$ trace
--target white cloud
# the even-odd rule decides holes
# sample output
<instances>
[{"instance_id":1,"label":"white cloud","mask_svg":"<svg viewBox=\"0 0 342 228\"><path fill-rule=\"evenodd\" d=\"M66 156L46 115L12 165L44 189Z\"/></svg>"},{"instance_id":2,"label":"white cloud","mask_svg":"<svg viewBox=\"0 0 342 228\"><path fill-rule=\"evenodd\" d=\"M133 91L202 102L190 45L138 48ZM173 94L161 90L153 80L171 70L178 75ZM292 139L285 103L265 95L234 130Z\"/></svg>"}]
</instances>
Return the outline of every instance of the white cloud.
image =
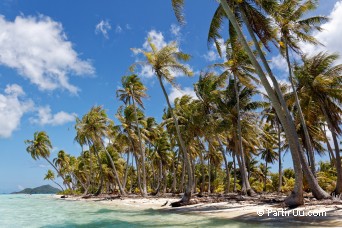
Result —
<instances>
[{"instance_id":1,"label":"white cloud","mask_svg":"<svg viewBox=\"0 0 342 228\"><path fill-rule=\"evenodd\" d=\"M48 106L44 106L46 107L39 107L37 111L37 117L35 118L30 118L31 123L42 125L50 125L55 126L62 125L69 122L75 121L75 117L76 115L77 114L73 113L70 114L63 111L57 112L59 113L53 114L51 112L51 108Z\"/></svg>"},{"instance_id":2,"label":"white cloud","mask_svg":"<svg viewBox=\"0 0 342 228\"><path fill-rule=\"evenodd\" d=\"M140 75L147 78L151 78L155 75L153 70L151 66L149 65L145 65L141 67L141 70L139 74Z\"/></svg>"},{"instance_id":3,"label":"white cloud","mask_svg":"<svg viewBox=\"0 0 342 228\"><path fill-rule=\"evenodd\" d=\"M117 25L115 31L117 33L121 33L123 30L121 26L119 25Z\"/></svg>"},{"instance_id":4,"label":"white cloud","mask_svg":"<svg viewBox=\"0 0 342 228\"><path fill-rule=\"evenodd\" d=\"M102 20L96 25L95 32L97 34L101 34L107 39L109 38L108 33L109 30L111 30L111 26L109 22L106 20L107 21Z\"/></svg>"},{"instance_id":5,"label":"white cloud","mask_svg":"<svg viewBox=\"0 0 342 228\"><path fill-rule=\"evenodd\" d=\"M19 74L28 79L32 83L37 85L42 90L53 90L59 88L65 89L73 93L77 93L78 89L76 86L70 84L68 74L73 73L77 75L88 74L92 74L94 70L91 64L87 61L80 60L77 53L73 48L71 42L68 41L61 24L52 20L51 18L45 16L31 17L17 16L14 21L7 21L4 17L0 15L0 64L17 70Z\"/></svg>"},{"instance_id":6,"label":"white cloud","mask_svg":"<svg viewBox=\"0 0 342 228\"><path fill-rule=\"evenodd\" d=\"M179 37L180 35L180 30L181 30L180 26L173 24L171 24L170 31L174 36Z\"/></svg>"},{"instance_id":7,"label":"white cloud","mask_svg":"<svg viewBox=\"0 0 342 228\"><path fill-rule=\"evenodd\" d=\"M212 46L212 49L210 50L203 56L207 61L212 62L216 61L220 59L222 59L219 55L217 51L216 46L214 43ZM221 38L220 37L217 41L221 50L222 55L225 55L226 51L226 46L224 40Z\"/></svg>"},{"instance_id":8,"label":"white cloud","mask_svg":"<svg viewBox=\"0 0 342 228\"><path fill-rule=\"evenodd\" d=\"M148 40L149 38L154 45L155 45L158 50L166 46L167 44L163 35L162 32L157 32L156 30L153 30L149 31L146 39L143 45L143 48L148 51L151 51L151 48L148 42Z\"/></svg>"},{"instance_id":9,"label":"white cloud","mask_svg":"<svg viewBox=\"0 0 342 228\"><path fill-rule=\"evenodd\" d=\"M4 94L0 94L0 137L7 138L11 136L14 130L16 130L20 124L21 119L24 114L32 109L34 105L31 100L27 100L22 99L25 94L23 90L20 86L16 84L8 85L7 86Z\"/></svg>"},{"instance_id":10,"label":"white cloud","mask_svg":"<svg viewBox=\"0 0 342 228\"><path fill-rule=\"evenodd\" d=\"M204 57L207 61L212 62L217 61L215 60L219 59L219 56L216 51L210 50L207 52L208 53L204 55Z\"/></svg>"},{"instance_id":11,"label":"white cloud","mask_svg":"<svg viewBox=\"0 0 342 228\"><path fill-rule=\"evenodd\" d=\"M127 30L131 30L133 28L128 24L125 25L125 26Z\"/></svg>"},{"instance_id":12,"label":"white cloud","mask_svg":"<svg viewBox=\"0 0 342 228\"><path fill-rule=\"evenodd\" d=\"M287 63L284 57L280 54L276 55L278 56L273 56L271 59L270 66L272 70L280 70L280 71L288 73L288 68Z\"/></svg>"},{"instance_id":13,"label":"white cloud","mask_svg":"<svg viewBox=\"0 0 342 228\"><path fill-rule=\"evenodd\" d=\"M192 97L193 99L197 99L197 97L195 91L192 89L194 88L186 87L183 89L178 89L174 87L172 87L169 96L168 96L171 103L173 104L175 99L183 96L184 95L188 95Z\"/></svg>"},{"instance_id":14,"label":"white cloud","mask_svg":"<svg viewBox=\"0 0 342 228\"><path fill-rule=\"evenodd\" d=\"M317 53L323 51L328 51L331 53L337 52L338 53L342 53L342 44L341 40L342 34L342 1L337 1L332 11L329 16L330 20L326 23L322 25L323 31L321 32L315 32L313 35L316 39L324 45L324 46L306 44L302 44L302 49L305 53L312 54Z\"/></svg>"}]
</instances>

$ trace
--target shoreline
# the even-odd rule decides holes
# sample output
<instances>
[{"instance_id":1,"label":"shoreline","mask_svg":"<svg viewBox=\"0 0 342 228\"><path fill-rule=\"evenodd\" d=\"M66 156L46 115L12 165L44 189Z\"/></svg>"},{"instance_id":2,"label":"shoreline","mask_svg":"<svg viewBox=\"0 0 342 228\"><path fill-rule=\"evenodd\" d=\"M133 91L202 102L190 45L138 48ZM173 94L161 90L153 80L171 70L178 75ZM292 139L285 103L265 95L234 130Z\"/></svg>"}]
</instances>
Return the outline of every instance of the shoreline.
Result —
<instances>
[{"instance_id":1,"label":"shoreline","mask_svg":"<svg viewBox=\"0 0 342 228\"><path fill-rule=\"evenodd\" d=\"M179 201L180 197L162 196L158 197L154 196L143 197L135 195L120 197L112 195L105 195L101 196L84 199L80 196L70 196L62 199L71 201L93 202L125 209L144 210L154 210L157 212L189 214L205 216L209 218L228 220L247 223L255 223L269 225L273 224L282 225L319 226L342 227L342 201L325 200L321 201L306 199L305 205L294 209L290 209L283 207L280 196L277 197L281 200L272 200L262 195L258 198L254 197L237 197L227 200L223 197L220 198L211 196L198 198L193 196L194 204L181 207L177 207L173 208L169 206L171 202ZM52 197L60 199L61 195L55 195ZM217 202L219 198L222 202Z\"/></svg>"}]
</instances>

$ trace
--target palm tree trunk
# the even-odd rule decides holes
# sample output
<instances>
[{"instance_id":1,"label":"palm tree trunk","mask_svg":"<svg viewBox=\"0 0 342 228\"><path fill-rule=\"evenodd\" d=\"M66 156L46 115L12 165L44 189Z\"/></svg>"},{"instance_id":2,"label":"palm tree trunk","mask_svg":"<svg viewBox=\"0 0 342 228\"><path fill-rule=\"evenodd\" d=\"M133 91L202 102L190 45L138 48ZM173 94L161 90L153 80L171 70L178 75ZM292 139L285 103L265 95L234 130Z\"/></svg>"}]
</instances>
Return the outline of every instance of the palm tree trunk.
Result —
<instances>
[{"instance_id":1,"label":"palm tree trunk","mask_svg":"<svg viewBox=\"0 0 342 228\"><path fill-rule=\"evenodd\" d=\"M141 193L143 192L141 184L141 177L140 170L139 159L136 153L135 156L135 160L137 171L137 177L139 189Z\"/></svg>"},{"instance_id":2,"label":"palm tree trunk","mask_svg":"<svg viewBox=\"0 0 342 228\"><path fill-rule=\"evenodd\" d=\"M56 182L57 181L52 180L52 182L59 186L62 191L64 191L64 190L61 185Z\"/></svg>"},{"instance_id":3,"label":"palm tree trunk","mask_svg":"<svg viewBox=\"0 0 342 228\"><path fill-rule=\"evenodd\" d=\"M188 174L188 183L187 183L185 192L180 202L180 203L185 204L189 203L191 196L192 185L193 185L191 165L184 142L181 136L180 130L176 116L175 116L172 108L167 94L164 86L162 80L161 75L158 75L158 79L166 100L172 117L174 122L179 142L184 155L186 167Z\"/></svg>"},{"instance_id":4,"label":"palm tree trunk","mask_svg":"<svg viewBox=\"0 0 342 228\"><path fill-rule=\"evenodd\" d=\"M240 167L241 173L244 177L242 178L246 187L246 191L249 196L253 195L255 193L251 187L250 186L250 185L247 173L246 166L245 157L243 149L242 140L241 124L240 115L240 105L239 92L237 78L235 74L233 74L234 78L234 87L236 96L237 108L237 128L238 148L238 152L241 156L242 167Z\"/></svg>"},{"instance_id":5,"label":"palm tree trunk","mask_svg":"<svg viewBox=\"0 0 342 228\"><path fill-rule=\"evenodd\" d=\"M264 186L264 190L265 194L267 190L266 188L267 180L267 170L268 166L267 168L268 164L266 160L265 163L265 171Z\"/></svg>"},{"instance_id":6,"label":"palm tree trunk","mask_svg":"<svg viewBox=\"0 0 342 228\"><path fill-rule=\"evenodd\" d=\"M69 183L67 182L66 181L64 175L62 175L62 174L57 168L48 158L44 157L43 157L56 171L61 178L62 178L64 184L65 183L68 187L68 189L72 190L72 189Z\"/></svg>"},{"instance_id":7,"label":"palm tree trunk","mask_svg":"<svg viewBox=\"0 0 342 228\"><path fill-rule=\"evenodd\" d=\"M102 165L101 160L98 153L95 145L93 145L94 151L95 151L95 155L98 161L100 173L100 184L97 191L96 190L95 196L97 196L101 194L103 186L104 178Z\"/></svg>"},{"instance_id":8,"label":"palm tree trunk","mask_svg":"<svg viewBox=\"0 0 342 228\"><path fill-rule=\"evenodd\" d=\"M173 159L172 162L172 176L173 180L172 183L172 187L171 192L174 194L176 191L176 184L177 180L176 167L175 168L176 164L175 159Z\"/></svg>"},{"instance_id":9,"label":"palm tree trunk","mask_svg":"<svg viewBox=\"0 0 342 228\"><path fill-rule=\"evenodd\" d=\"M291 65L290 60L288 46L288 45L285 39L285 52L289 72L289 76L291 85L295 98L295 103L298 110L298 113L300 117L300 121L302 126L305 138L305 144L307 152L309 155L309 161L312 173L315 175L316 174L315 163L315 158L313 149L310 138L308 129L305 120L301 107L296 89L294 83L293 78L293 74Z\"/></svg>"},{"instance_id":10,"label":"palm tree trunk","mask_svg":"<svg viewBox=\"0 0 342 228\"><path fill-rule=\"evenodd\" d=\"M278 155L279 165L278 169L279 183L278 190L279 194L281 192L282 184L282 165L281 148L281 129L280 124L277 120L278 136Z\"/></svg>"},{"instance_id":11,"label":"palm tree trunk","mask_svg":"<svg viewBox=\"0 0 342 228\"><path fill-rule=\"evenodd\" d=\"M208 155L208 194L212 193L211 192L211 169L210 158Z\"/></svg>"},{"instance_id":12,"label":"palm tree trunk","mask_svg":"<svg viewBox=\"0 0 342 228\"><path fill-rule=\"evenodd\" d=\"M107 150L105 146L102 141L102 147L103 147L106 154L110 161L110 163L112 167L114 176L118 185L119 189L121 195L125 196L126 194L124 188L123 188L117 171L113 160L111 156Z\"/></svg>"},{"instance_id":13,"label":"palm tree trunk","mask_svg":"<svg viewBox=\"0 0 342 228\"><path fill-rule=\"evenodd\" d=\"M236 185L237 181L236 168L236 156L235 151L231 152L233 153L233 161L234 175L233 191L234 192L238 191L237 190Z\"/></svg>"},{"instance_id":14,"label":"palm tree trunk","mask_svg":"<svg viewBox=\"0 0 342 228\"><path fill-rule=\"evenodd\" d=\"M331 159L330 162L332 165L333 163L336 168L336 161L334 153L328 138L326 132L325 125L323 125L323 129L321 128L320 128L323 133L327 146L330 156Z\"/></svg>"},{"instance_id":15,"label":"palm tree trunk","mask_svg":"<svg viewBox=\"0 0 342 228\"><path fill-rule=\"evenodd\" d=\"M184 191L185 174L185 162L184 155L182 152L182 171L180 179L179 191L181 192Z\"/></svg>"},{"instance_id":16,"label":"palm tree trunk","mask_svg":"<svg viewBox=\"0 0 342 228\"><path fill-rule=\"evenodd\" d=\"M204 167L205 168L203 156L202 151L200 154L201 170L201 174L202 178L200 188L200 195L202 195L204 191L205 179L205 171Z\"/></svg>"},{"instance_id":17,"label":"palm tree trunk","mask_svg":"<svg viewBox=\"0 0 342 228\"><path fill-rule=\"evenodd\" d=\"M342 174L341 159L339 145L337 140L337 136L334 128L332 122L331 122L326 110L325 109L323 106L321 108L328 124L328 127L331 132L335 149L336 165L337 176L336 187L334 191L333 192L334 195L337 195L342 193Z\"/></svg>"},{"instance_id":18,"label":"palm tree trunk","mask_svg":"<svg viewBox=\"0 0 342 228\"><path fill-rule=\"evenodd\" d=\"M302 187L303 179L302 168L307 177L309 183L314 195L318 199L327 198L330 196L321 188L320 188L317 181L308 167L307 162L301 151L297 133L293 122L289 115L289 113L277 82L273 75L261 50L254 34L243 12L241 14L254 43L260 57L274 85L277 95L275 94L266 77L261 67L257 61L242 32L240 27L234 15L226 1L220 0L224 10L237 33L240 40L259 76L262 83L270 98L272 104L276 111L279 118L282 123L284 130L289 141L296 178L295 188L291 194L286 200L286 204L290 206L296 206L304 204Z\"/></svg>"},{"instance_id":19,"label":"palm tree trunk","mask_svg":"<svg viewBox=\"0 0 342 228\"><path fill-rule=\"evenodd\" d=\"M138 186L140 190L141 194L143 191L141 185L140 174L140 170L139 159L137 154L134 148L134 143L128 131L127 134L127 135L130 142L132 146L132 150L135 160L137 170L137 174ZM133 182L133 181L134 180L130 181Z\"/></svg>"},{"instance_id":20,"label":"palm tree trunk","mask_svg":"<svg viewBox=\"0 0 342 228\"><path fill-rule=\"evenodd\" d=\"M146 175L145 162L145 151L143 148L142 143L142 139L140 130L138 120L136 107L135 103L135 99L132 99L133 103L134 111L135 120L138 133L139 141L140 151L142 156L141 160L142 159L141 163L142 165L142 176L143 180L142 181L143 187L143 191L142 193L143 197L146 197L147 195ZM132 91L132 86L131 84L130 89L132 94L134 94L133 89Z\"/></svg>"},{"instance_id":21,"label":"palm tree trunk","mask_svg":"<svg viewBox=\"0 0 342 228\"><path fill-rule=\"evenodd\" d=\"M224 193L227 194L229 191L229 177L230 179L229 171L228 162L226 156L224 152L224 149L221 141L219 137L217 135L216 138L218 140L220 147L221 152L223 157L226 171L226 181Z\"/></svg>"},{"instance_id":22,"label":"palm tree trunk","mask_svg":"<svg viewBox=\"0 0 342 228\"><path fill-rule=\"evenodd\" d=\"M126 165L124 179L123 183L123 187L126 188L128 174L129 166L130 152L129 150L127 153Z\"/></svg>"}]
</instances>

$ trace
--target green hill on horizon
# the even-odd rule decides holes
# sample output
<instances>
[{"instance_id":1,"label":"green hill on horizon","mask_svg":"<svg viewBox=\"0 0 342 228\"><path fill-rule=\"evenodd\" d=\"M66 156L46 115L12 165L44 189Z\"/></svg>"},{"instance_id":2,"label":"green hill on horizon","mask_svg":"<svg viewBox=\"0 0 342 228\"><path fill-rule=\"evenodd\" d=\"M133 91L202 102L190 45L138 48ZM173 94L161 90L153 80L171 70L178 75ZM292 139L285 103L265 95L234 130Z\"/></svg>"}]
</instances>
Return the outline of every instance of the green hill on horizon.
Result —
<instances>
[{"instance_id":1,"label":"green hill on horizon","mask_svg":"<svg viewBox=\"0 0 342 228\"><path fill-rule=\"evenodd\" d=\"M33 188L26 188L23 190L18 192L14 192L10 194L55 194L60 191L59 189L55 188L50 185L44 185L39 187Z\"/></svg>"}]
</instances>

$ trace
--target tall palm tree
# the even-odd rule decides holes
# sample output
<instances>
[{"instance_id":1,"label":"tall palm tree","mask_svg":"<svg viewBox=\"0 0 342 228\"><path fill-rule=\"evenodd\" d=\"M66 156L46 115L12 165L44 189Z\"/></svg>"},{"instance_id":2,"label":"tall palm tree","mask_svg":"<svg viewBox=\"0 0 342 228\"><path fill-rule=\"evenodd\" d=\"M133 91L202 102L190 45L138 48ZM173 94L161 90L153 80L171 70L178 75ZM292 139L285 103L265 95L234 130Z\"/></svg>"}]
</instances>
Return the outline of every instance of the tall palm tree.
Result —
<instances>
[{"instance_id":1,"label":"tall palm tree","mask_svg":"<svg viewBox=\"0 0 342 228\"><path fill-rule=\"evenodd\" d=\"M306 159L303 154L302 148L300 144L294 123L291 115L286 105L283 95L280 90L278 83L272 72L264 54L260 46L255 34L263 33L263 29L257 30L255 28L260 28L262 24L268 26L270 20L262 20L255 24L260 26L253 26L253 21L249 21L247 16L248 14L247 8L254 4L264 9L268 13L273 12L276 1L271 0L267 1L234 1L238 5L230 5L232 1L220 0L220 3L226 15L237 34L237 36L251 61L259 77L261 82L270 98L271 101L283 126L287 139L288 139L294 167L296 174L296 182L295 187L290 196L285 200L286 204L293 206L301 205L304 203L302 185L303 181L302 172L303 171L314 195L317 199L328 198L329 196L319 185L309 167ZM274 91L255 55L249 46L240 26L239 21L236 17L237 10L247 28L247 30L252 39L257 52L265 68L267 73L271 80L274 87ZM172 0L174 9L176 13L180 13L184 2L184 0ZM272 37L265 36L266 40L267 39ZM179 20L183 18L178 15ZM261 41L264 38L260 37Z\"/></svg>"},{"instance_id":2,"label":"tall palm tree","mask_svg":"<svg viewBox=\"0 0 342 228\"><path fill-rule=\"evenodd\" d=\"M338 140L338 135L342 135L342 130L340 126L342 122L341 116L342 112L341 106L342 102L342 90L341 86L342 80L342 64L335 64L335 61L340 57L336 54L320 53L311 57L305 55L303 58L304 66L297 66L295 70L295 76L298 86L298 93L303 102L307 102L310 101L310 106L307 107L315 114L315 116L319 115L323 117L327 124L330 131L331 131L334 144L335 147L336 167L338 177L334 193L338 194L342 193L342 173L340 152Z\"/></svg>"},{"instance_id":3,"label":"tall palm tree","mask_svg":"<svg viewBox=\"0 0 342 228\"><path fill-rule=\"evenodd\" d=\"M123 76L122 79L122 84L123 88L117 90L117 96L121 100L127 105L128 104L133 103L135 119L136 124L138 133L140 150L142 157L141 161L142 165L143 181L143 190L142 194L143 196L147 196L146 174L145 161L146 160L145 155L145 151L143 148L143 143L139 126L138 121L136 106L135 102L136 103L143 108L144 108L143 103L141 99L148 96L145 92L146 91L146 87L141 83L140 79L137 75L133 74L134 75L127 76Z\"/></svg>"},{"instance_id":4,"label":"tall palm tree","mask_svg":"<svg viewBox=\"0 0 342 228\"><path fill-rule=\"evenodd\" d=\"M284 0L276 9L273 14L273 16L280 30L280 45L279 47L281 52L285 57L287 62L290 82L295 99L295 103L303 130L305 138L305 144L307 152L309 155L310 166L314 174L315 172L315 160L313 148L309 135L309 133L305 119L301 108L293 79L293 75L289 53L289 48L298 54L302 54L299 45L300 41L317 45L319 43L313 36L308 33L315 29L321 31L320 24L327 21L327 18L322 16L315 16L303 19L302 18L308 11L313 10L317 7L317 2L310 0L305 1L291 0Z\"/></svg>"},{"instance_id":5,"label":"tall palm tree","mask_svg":"<svg viewBox=\"0 0 342 228\"><path fill-rule=\"evenodd\" d=\"M38 131L34 133L34 137L33 140L26 140L24 141L27 146L26 150L31 156L34 160L37 160L41 158L45 159L56 171L58 174L63 180L63 182L67 183L64 177L61 172L57 168L49 159L50 153L51 148L52 150L52 145L49 137L46 132L42 131ZM67 184L69 189L71 189L70 184Z\"/></svg>"},{"instance_id":6,"label":"tall palm tree","mask_svg":"<svg viewBox=\"0 0 342 228\"><path fill-rule=\"evenodd\" d=\"M240 111L239 90L238 83L241 82L245 86L250 88L254 88L252 81L259 82L253 75L255 72L254 68L245 52L241 47L241 44L237 40L236 34L230 25L229 33L230 39L227 43L228 43L226 50L226 55L227 61L221 64L216 64L214 65L224 69L224 71L221 75L228 78L233 77L234 79L234 88L236 95L237 115L237 127L238 147L238 152L241 156L242 163L246 164L245 160L245 156L243 152L242 140ZM247 194L251 195L254 193L249 183L247 172L245 167L241 167L241 171L243 176L244 176L243 180L246 187Z\"/></svg>"},{"instance_id":7,"label":"tall palm tree","mask_svg":"<svg viewBox=\"0 0 342 228\"><path fill-rule=\"evenodd\" d=\"M155 44L154 45L150 39L148 41L151 51L139 50L146 58L146 62L133 64L130 70L134 70L135 66L138 64L152 67L161 87L169 108L172 117L175 125L180 148L181 148L185 158L188 175L188 182L186 190L181 201L179 202L180 204L189 202L191 197L192 181L192 173L191 166L186 147L183 139L178 125L178 121L172 110L173 110L163 83L163 80L165 80L174 86L174 77L171 71L176 71L181 72L188 76L192 76L193 74L187 65L183 65L180 61L188 61L191 56L180 51L176 42L172 42L164 47L158 50Z\"/></svg>"}]
</instances>

